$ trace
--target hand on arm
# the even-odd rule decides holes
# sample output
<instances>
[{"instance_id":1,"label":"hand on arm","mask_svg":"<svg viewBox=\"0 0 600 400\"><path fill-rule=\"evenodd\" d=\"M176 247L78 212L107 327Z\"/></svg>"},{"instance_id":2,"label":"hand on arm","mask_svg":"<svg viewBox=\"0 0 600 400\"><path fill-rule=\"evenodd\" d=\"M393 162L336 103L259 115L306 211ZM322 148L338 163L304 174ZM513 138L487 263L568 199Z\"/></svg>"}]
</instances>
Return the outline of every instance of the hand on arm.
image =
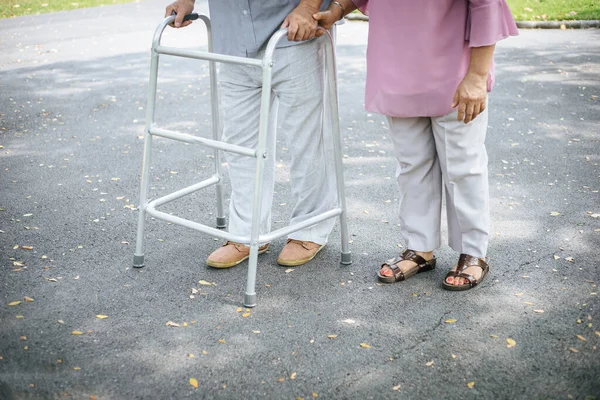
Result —
<instances>
[{"instance_id":1,"label":"hand on arm","mask_svg":"<svg viewBox=\"0 0 600 400\"><path fill-rule=\"evenodd\" d=\"M191 24L193 21L187 21L183 22L184 16L191 13L194 8L195 0L177 0L165 8L165 17L171 16L174 11L176 13L175 22L170 25L176 28L185 27Z\"/></svg>"},{"instance_id":2,"label":"hand on arm","mask_svg":"<svg viewBox=\"0 0 600 400\"><path fill-rule=\"evenodd\" d=\"M467 124L476 118L486 108L487 90L487 84L489 72L492 63L495 45L476 47L471 48L470 61L468 72L456 90L452 104L452 108L458 107L458 114L457 119Z\"/></svg>"},{"instance_id":3,"label":"hand on arm","mask_svg":"<svg viewBox=\"0 0 600 400\"><path fill-rule=\"evenodd\" d=\"M288 28L288 40L293 41L300 41L312 39L315 35L317 25L317 21L313 18L313 14L317 13L323 0L301 0L298 6L286 17L281 26L281 28Z\"/></svg>"},{"instance_id":4,"label":"hand on arm","mask_svg":"<svg viewBox=\"0 0 600 400\"><path fill-rule=\"evenodd\" d=\"M355 4L350 0L339 0L335 2L332 2L328 8L324 11L318 12L313 15L313 18L318 21L319 26L328 29L332 27L335 22L341 19L346 15L355 10L356 8ZM321 30L316 32L316 36L320 36L324 34Z\"/></svg>"}]
</instances>

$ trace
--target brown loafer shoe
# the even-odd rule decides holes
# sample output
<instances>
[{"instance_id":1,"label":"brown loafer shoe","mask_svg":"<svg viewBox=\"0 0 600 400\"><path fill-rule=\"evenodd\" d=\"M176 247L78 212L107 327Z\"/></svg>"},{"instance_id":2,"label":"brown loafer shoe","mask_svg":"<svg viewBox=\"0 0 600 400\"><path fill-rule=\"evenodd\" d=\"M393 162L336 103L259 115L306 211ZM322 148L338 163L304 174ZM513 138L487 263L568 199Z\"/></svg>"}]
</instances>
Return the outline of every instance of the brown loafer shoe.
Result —
<instances>
[{"instance_id":1,"label":"brown loafer shoe","mask_svg":"<svg viewBox=\"0 0 600 400\"><path fill-rule=\"evenodd\" d=\"M249 258L250 248L245 245L233 242L227 241L224 245L211 253L206 262L208 266L215 268L229 268L234 266ZM260 255L268 250L269 245L268 243L259 247L258 251Z\"/></svg>"},{"instance_id":2,"label":"brown loafer shoe","mask_svg":"<svg viewBox=\"0 0 600 400\"><path fill-rule=\"evenodd\" d=\"M293 239L288 239L287 243L282 250L277 260L278 264L285 266L297 266L302 265L313 259L316 255L324 246L310 241L301 241Z\"/></svg>"}]
</instances>

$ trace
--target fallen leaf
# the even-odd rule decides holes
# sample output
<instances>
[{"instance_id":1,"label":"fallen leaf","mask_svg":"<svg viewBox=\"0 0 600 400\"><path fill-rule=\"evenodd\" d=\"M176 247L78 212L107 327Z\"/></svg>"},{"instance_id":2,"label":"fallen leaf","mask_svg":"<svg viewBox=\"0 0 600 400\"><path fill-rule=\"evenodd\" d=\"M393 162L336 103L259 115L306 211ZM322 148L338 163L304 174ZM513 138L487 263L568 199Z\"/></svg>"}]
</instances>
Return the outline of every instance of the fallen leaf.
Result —
<instances>
[{"instance_id":1,"label":"fallen leaf","mask_svg":"<svg viewBox=\"0 0 600 400\"><path fill-rule=\"evenodd\" d=\"M180 325L171 321L168 321L166 324L166 326L175 327L180 327Z\"/></svg>"},{"instance_id":2,"label":"fallen leaf","mask_svg":"<svg viewBox=\"0 0 600 400\"><path fill-rule=\"evenodd\" d=\"M221 343L225 344L227 342L223 339L219 339L218 342Z\"/></svg>"},{"instance_id":3,"label":"fallen leaf","mask_svg":"<svg viewBox=\"0 0 600 400\"><path fill-rule=\"evenodd\" d=\"M562 215L558 212L554 211L549 214L552 216L557 216Z\"/></svg>"},{"instance_id":4,"label":"fallen leaf","mask_svg":"<svg viewBox=\"0 0 600 400\"><path fill-rule=\"evenodd\" d=\"M499 336L498 335L490 334L490 337L493 338L498 338Z\"/></svg>"},{"instance_id":5,"label":"fallen leaf","mask_svg":"<svg viewBox=\"0 0 600 400\"><path fill-rule=\"evenodd\" d=\"M393 386L392 389L395 391L399 391L401 387L401 385L395 385L397 386Z\"/></svg>"},{"instance_id":6,"label":"fallen leaf","mask_svg":"<svg viewBox=\"0 0 600 400\"><path fill-rule=\"evenodd\" d=\"M189 380L189 384L193 387L197 389L198 387L198 383L197 379L193 378L190 378Z\"/></svg>"},{"instance_id":7,"label":"fallen leaf","mask_svg":"<svg viewBox=\"0 0 600 400\"><path fill-rule=\"evenodd\" d=\"M314 392L313 391L312 396L313 398L317 398L318 397L318 393Z\"/></svg>"},{"instance_id":8,"label":"fallen leaf","mask_svg":"<svg viewBox=\"0 0 600 400\"><path fill-rule=\"evenodd\" d=\"M74 330L76 331L72 331L72 335L83 335L83 332L82 331Z\"/></svg>"},{"instance_id":9,"label":"fallen leaf","mask_svg":"<svg viewBox=\"0 0 600 400\"><path fill-rule=\"evenodd\" d=\"M598 336L600 336L600 331L594 331L594 333Z\"/></svg>"},{"instance_id":10,"label":"fallen leaf","mask_svg":"<svg viewBox=\"0 0 600 400\"><path fill-rule=\"evenodd\" d=\"M290 375L290 379L293 380L294 380L296 376L296 372L294 372Z\"/></svg>"},{"instance_id":11,"label":"fallen leaf","mask_svg":"<svg viewBox=\"0 0 600 400\"><path fill-rule=\"evenodd\" d=\"M544 310L538 309L537 310L533 310L534 313L544 313Z\"/></svg>"},{"instance_id":12,"label":"fallen leaf","mask_svg":"<svg viewBox=\"0 0 600 400\"><path fill-rule=\"evenodd\" d=\"M242 314L242 318L243 316L244 318L249 316L252 314L248 312L249 313L246 313Z\"/></svg>"},{"instance_id":13,"label":"fallen leaf","mask_svg":"<svg viewBox=\"0 0 600 400\"><path fill-rule=\"evenodd\" d=\"M25 336L20 336L20 340L22 341L26 341L27 339L27 337Z\"/></svg>"},{"instance_id":14,"label":"fallen leaf","mask_svg":"<svg viewBox=\"0 0 600 400\"><path fill-rule=\"evenodd\" d=\"M454 359L456 359L456 355L455 354L451 354L451 357Z\"/></svg>"},{"instance_id":15,"label":"fallen leaf","mask_svg":"<svg viewBox=\"0 0 600 400\"><path fill-rule=\"evenodd\" d=\"M18 319L24 319L24 316L20 315L16 315L15 318Z\"/></svg>"},{"instance_id":16,"label":"fallen leaf","mask_svg":"<svg viewBox=\"0 0 600 400\"><path fill-rule=\"evenodd\" d=\"M294 271L294 269L290 268L288 269L287 270L286 268L285 273L289 273Z\"/></svg>"},{"instance_id":17,"label":"fallen leaf","mask_svg":"<svg viewBox=\"0 0 600 400\"><path fill-rule=\"evenodd\" d=\"M365 343L360 343L360 347L365 348L371 348L371 346L369 344Z\"/></svg>"},{"instance_id":18,"label":"fallen leaf","mask_svg":"<svg viewBox=\"0 0 600 400\"><path fill-rule=\"evenodd\" d=\"M106 315L96 315L96 318L101 319L103 319L110 318Z\"/></svg>"},{"instance_id":19,"label":"fallen leaf","mask_svg":"<svg viewBox=\"0 0 600 400\"><path fill-rule=\"evenodd\" d=\"M262 332L259 330L253 330L252 333L256 334L260 334Z\"/></svg>"},{"instance_id":20,"label":"fallen leaf","mask_svg":"<svg viewBox=\"0 0 600 400\"><path fill-rule=\"evenodd\" d=\"M64 322L65 321L61 320L56 321L60 324L64 324Z\"/></svg>"},{"instance_id":21,"label":"fallen leaf","mask_svg":"<svg viewBox=\"0 0 600 400\"><path fill-rule=\"evenodd\" d=\"M27 302L33 302L36 301L32 298L25 296L24 295L24 300Z\"/></svg>"},{"instance_id":22,"label":"fallen leaf","mask_svg":"<svg viewBox=\"0 0 600 400\"><path fill-rule=\"evenodd\" d=\"M570 347L572 348L567 349L570 351L574 353L578 353L579 351L577 349Z\"/></svg>"},{"instance_id":23,"label":"fallen leaf","mask_svg":"<svg viewBox=\"0 0 600 400\"><path fill-rule=\"evenodd\" d=\"M79 367L74 367L73 370L78 371L82 369Z\"/></svg>"},{"instance_id":24,"label":"fallen leaf","mask_svg":"<svg viewBox=\"0 0 600 400\"><path fill-rule=\"evenodd\" d=\"M523 296L523 293L518 293L514 295L518 297Z\"/></svg>"},{"instance_id":25,"label":"fallen leaf","mask_svg":"<svg viewBox=\"0 0 600 400\"><path fill-rule=\"evenodd\" d=\"M475 386L475 382L474 381L470 381L472 382L469 382L466 384L469 389L470 387L470 389L474 387Z\"/></svg>"},{"instance_id":26,"label":"fallen leaf","mask_svg":"<svg viewBox=\"0 0 600 400\"><path fill-rule=\"evenodd\" d=\"M15 301L8 303L8 306L15 306L21 304L21 301Z\"/></svg>"},{"instance_id":27,"label":"fallen leaf","mask_svg":"<svg viewBox=\"0 0 600 400\"><path fill-rule=\"evenodd\" d=\"M285 378L281 377L277 379L277 382L284 382L285 380Z\"/></svg>"},{"instance_id":28,"label":"fallen leaf","mask_svg":"<svg viewBox=\"0 0 600 400\"><path fill-rule=\"evenodd\" d=\"M560 258L560 257L556 255L553 256L555 260L561 259Z\"/></svg>"},{"instance_id":29,"label":"fallen leaf","mask_svg":"<svg viewBox=\"0 0 600 400\"><path fill-rule=\"evenodd\" d=\"M52 282L57 282L59 281L55 278L45 278L47 281Z\"/></svg>"},{"instance_id":30,"label":"fallen leaf","mask_svg":"<svg viewBox=\"0 0 600 400\"><path fill-rule=\"evenodd\" d=\"M427 364L425 365L430 367L434 365L434 361L433 360L432 361L425 363Z\"/></svg>"},{"instance_id":31,"label":"fallen leaf","mask_svg":"<svg viewBox=\"0 0 600 400\"><path fill-rule=\"evenodd\" d=\"M242 312L244 310L241 308L237 308L236 311L238 313Z\"/></svg>"},{"instance_id":32,"label":"fallen leaf","mask_svg":"<svg viewBox=\"0 0 600 400\"><path fill-rule=\"evenodd\" d=\"M580 340L585 342L586 341L588 340L584 337L580 335L576 335L576 337Z\"/></svg>"},{"instance_id":33,"label":"fallen leaf","mask_svg":"<svg viewBox=\"0 0 600 400\"><path fill-rule=\"evenodd\" d=\"M565 260L569 262L573 262L573 257L566 257Z\"/></svg>"},{"instance_id":34,"label":"fallen leaf","mask_svg":"<svg viewBox=\"0 0 600 400\"><path fill-rule=\"evenodd\" d=\"M533 303L531 302L524 302L524 304L529 305L533 305Z\"/></svg>"},{"instance_id":35,"label":"fallen leaf","mask_svg":"<svg viewBox=\"0 0 600 400\"><path fill-rule=\"evenodd\" d=\"M20 247L24 250L33 250L33 246L26 246L24 245Z\"/></svg>"},{"instance_id":36,"label":"fallen leaf","mask_svg":"<svg viewBox=\"0 0 600 400\"><path fill-rule=\"evenodd\" d=\"M216 283L212 282L209 282L205 280L201 280L200 279L199 284L207 286L216 286Z\"/></svg>"},{"instance_id":37,"label":"fallen leaf","mask_svg":"<svg viewBox=\"0 0 600 400\"><path fill-rule=\"evenodd\" d=\"M349 324L354 324L356 321L352 319L347 319L342 321L342 322Z\"/></svg>"},{"instance_id":38,"label":"fallen leaf","mask_svg":"<svg viewBox=\"0 0 600 400\"><path fill-rule=\"evenodd\" d=\"M338 335L332 334L331 334L327 336L329 339L334 339L338 337Z\"/></svg>"},{"instance_id":39,"label":"fallen leaf","mask_svg":"<svg viewBox=\"0 0 600 400\"><path fill-rule=\"evenodd\" d=\"M516 346L516 341L510 338L507 338L506 341L508 344L507 348L511 348L515 346Z\"/></svg>"},{"instance_id":40,"label":"fallen leaf","mask_svg":"<svg viewBox=\"0 0 600 400\"><path fill-rule=\"evenodd\" d=\"M455 319L448 319L444 321L445 323L450 324L457 322L457 320Z\"/></svg>"}]
</instances>

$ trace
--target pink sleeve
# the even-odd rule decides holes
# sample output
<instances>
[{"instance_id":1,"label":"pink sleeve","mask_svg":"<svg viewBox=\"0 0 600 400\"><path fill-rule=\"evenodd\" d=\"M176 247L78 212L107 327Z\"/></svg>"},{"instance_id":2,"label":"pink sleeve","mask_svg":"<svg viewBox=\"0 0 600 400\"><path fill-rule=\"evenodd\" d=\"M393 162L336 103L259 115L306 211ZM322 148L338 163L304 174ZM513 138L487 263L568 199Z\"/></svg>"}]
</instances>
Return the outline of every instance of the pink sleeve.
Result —
<instances>
[{"instance_id":1,"label":"pink sleeve","mask_svg":"<svg viewBox=\"0 0 600 400\"><path fill-rule=\"evenodd\" d=\"M465 36L465 40L469 42L469 47L480 47L494 44L498 41L508 37L518 35L518 30L510 10L505 0L469 0L469 5L467 25Z\"/></svg>"},{"instance_id":2,"label":"pink sleeve","mask_svg":"<svg viewBox=\"0 0 600 400\"><path fill-rule=\"evenodd\" d=\"M368 4L369 0L350 0L354 3L358 10L360 10L363 14L368 15Z\"/></svg>"}]
</instances>

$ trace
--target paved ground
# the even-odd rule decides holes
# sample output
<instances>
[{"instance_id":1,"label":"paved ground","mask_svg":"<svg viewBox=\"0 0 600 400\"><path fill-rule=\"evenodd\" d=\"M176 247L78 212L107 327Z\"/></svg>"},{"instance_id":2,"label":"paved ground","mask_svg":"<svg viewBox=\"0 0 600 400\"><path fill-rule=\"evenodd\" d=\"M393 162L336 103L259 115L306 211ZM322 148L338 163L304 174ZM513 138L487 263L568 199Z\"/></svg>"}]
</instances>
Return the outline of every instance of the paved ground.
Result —
<instances>
[{"instance_id":1,"label":"paved ground","mask_svg":"<svg viewBox=\"0 0 600 400\"><path fill-rule=\"evenodd\" d=\"M600 30L555 31L522 31L522 36L502 42L497 49L498 84L490 100L489 154L493 233L490 251L492 274L478 290L460 294L441 290L440 281L457 256L446 245L438 251L439 269L399 285L377 286L375 272L380 262L398 252L394 166L383 117L363 112L366 24L354 21L339 29L339 74L350 230L354 263L348 267L339 265L339 236L336 229L329 245L314 262L288 273L274 261L284 240L273 242L273 250L260 258L257 306L245 317L237 310L243 297L246 267L223 271L207 270L202 262L218 241L159 221L148 221L146 269L131 269L135 234L145 106L150 42L165 2L151 1L0 21L0 399L27 399L310 398L400 398L589 399L600 395L600 318L597 283L599 278L600 212ZM165 126L201 135L209 124L205 67L186 60L165 59L161 68L159 121ZM210 152L159 139L156 147L151 194L155 197L200 179L210 172ZM166 208L185 216L211 222L215 196L209 191ZM275 203L275 226L284 224L291 206L285 169L287 152L280 143L281 172ZM188 47L206 42L199 23L185 31L167 33L166 42ZM200 286L199 280L215 282L216 286ZM197 390L189 384L190 377L198 380Z\"/></svg>"}]
</instances>

